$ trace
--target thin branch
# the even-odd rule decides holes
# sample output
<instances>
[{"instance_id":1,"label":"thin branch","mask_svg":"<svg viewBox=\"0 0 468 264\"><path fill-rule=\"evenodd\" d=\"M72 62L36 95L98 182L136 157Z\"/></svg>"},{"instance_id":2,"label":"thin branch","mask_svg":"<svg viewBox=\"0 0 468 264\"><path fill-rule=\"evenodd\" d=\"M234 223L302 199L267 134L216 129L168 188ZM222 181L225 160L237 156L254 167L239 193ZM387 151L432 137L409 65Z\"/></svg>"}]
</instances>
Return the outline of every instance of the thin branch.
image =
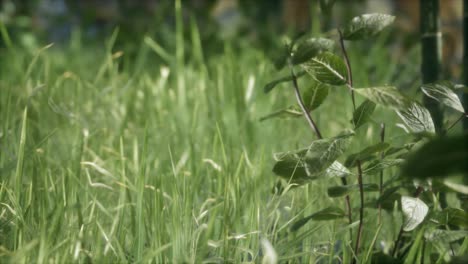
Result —
<instances>
[{"instance_id":1,"label":"thin branch","mask_svg":"<svg viewBox=\"0 0 468 264\"><path fill-rule=\"evenodd\" d=\"M300 107L310 126L320 140L321 138L322 140L322 136L316 124L312 118L309 112L305 106L304 102L300 93L300 92L297 81L297 77L294 71L294 69L291 62L289 62L289 66L291 71L292 80L294 87L296 98Z\"/></svg>"},{"instance_id":2,"label":"thin branch","mask_svg":"<svg viewBox=\"0 0 468 264\"><path fill-rule=\"evenodd\" d=\"M345 60L345 64L347 69L348 76L348 80L347 85L350 90L353 106L353 110L356 110L356 106L355 97L353 89L353 81L351 65L349 59L344 43L344 39L341 30L338 29L340 46Z\"/></svg>"}]
</instances>

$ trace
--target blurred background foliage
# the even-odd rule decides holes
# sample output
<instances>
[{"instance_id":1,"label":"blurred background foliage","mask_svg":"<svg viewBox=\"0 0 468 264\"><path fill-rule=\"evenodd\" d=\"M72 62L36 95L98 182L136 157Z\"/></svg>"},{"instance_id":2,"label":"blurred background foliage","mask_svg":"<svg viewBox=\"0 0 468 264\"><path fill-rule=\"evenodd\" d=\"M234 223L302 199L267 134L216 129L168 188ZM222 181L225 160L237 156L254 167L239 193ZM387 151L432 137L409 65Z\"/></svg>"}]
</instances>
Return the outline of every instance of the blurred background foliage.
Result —
<instances>
[{"instance_id":1,"label":"blurred background foliage","mask_svg":"<svg viewBox=\"0 0 468 264\"><path fill-rule=\"evenodd\" d=\"M398 44L398 49L393 49L397 56L401 56L407 50L418 44L419 20L419 0L235 0L182 0L183 18L186 25L186 39L190 40L190 24L195 23L199 30L205 57L224 51L223 47L227 39L235 47L243 43L263 49L268 54L273 54L284 44L281 35L293 36L299 32L309 31L315 34L328 31L344 23L356 15L373 12L390 13L397 16L397 23L390 41ZM109 38L113 31L118 28L118 36L114 49L124 49L127 55L135 54L145 36L149 36L169 51L174 45L175 17L175 1L169 0L0 0L0 23L4 26L13 42L29 50L35 50L50 42L60 45L66 45L72 37L80 38L88 45L98 44ZM461 58L461 36L462 0L441 0L441 20L444 42L444 58L448 74L455 78L459 77ZM5 37L0 39L0 47L5 48Z\"/></svg>"}]
</instances>

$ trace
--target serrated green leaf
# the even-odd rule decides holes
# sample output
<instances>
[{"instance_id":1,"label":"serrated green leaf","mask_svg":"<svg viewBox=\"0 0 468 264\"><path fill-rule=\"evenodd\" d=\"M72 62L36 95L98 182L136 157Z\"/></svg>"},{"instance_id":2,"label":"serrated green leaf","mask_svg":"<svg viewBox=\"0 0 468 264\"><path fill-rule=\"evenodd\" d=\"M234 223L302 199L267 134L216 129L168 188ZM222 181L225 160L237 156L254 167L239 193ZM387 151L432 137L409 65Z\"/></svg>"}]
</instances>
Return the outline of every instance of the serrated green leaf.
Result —
<instances>
[{"instance_id":1,"label":"serrated green leaf","mask_svg":"<svg viewBox=\"0 0 468 264\"><path fill-rule=\"evenodd\" d=\"M466 163L468 160L468 135L458 135L460 136L446 137L434 139L426 143L410 155L408 157L401 170L402 176L412 178L443 178L456 173L468 173L468 167Z\"/></svg>"},{"instance_id":2,"label":"serrated green leaf","mask_svg":"<svg viewBox=\"0 0 468 264\"><path fill-rule=\"evenodd\" d=\"M363 174L368 175L373 175L379 173L383 170L391 167L396 166L403 164L404 160L402 159L384 159L382 160L376 160L372 162L369 163L363 170Z\"/></svg>"},{"instance_id":3,"label":"serrated green leaf","mask_svg":"<svg viewBox=\"0 0 468 264\"><path fill-rule=\"evenodd\" d=\"M341 197L349 194L356 191L359 191L359 186L358 184L354 184L352 185L346 185L329 187L327 191L329 197ZM364 192L372 192L379 191L379 186L376 184L363 184L363 188Z\"/></svg>"},{"instance_id":4,"label":"serrated green leaf","mask_svg":"<svg viewBox=\"0 0 468 264\"><path fill-rule=\"evenodd\" d=\"M345 217L345 213L344 212L341 208L337 207L328 207L324 209L310 215L306 217L295 222L291 227L291 231L295 231L304 226L307 222L311 220L320 221L325 221L339 219Z\"/></svg>"},{"instance_id":5,"label":"serrated green leaf","mask_svg":"<svg viewBox=\"0 0 468 264\"><path fill-rule=\"evenodd\" d=\"M468 231L464 230L449 230L436 229L425 232L424 236L428 242L437 243L449 244L450 243L459 240L468 236Z\"/></svg>"},{"instance_id":6,"label":"serrated green leaf","mask_svg":"<svg viewBox=\"0 0 468 264\"><path fill-rule=\"evenodd\" d=\"M404 219L403 230L406 231L411 231L415 229L418 225L422 223L428 212L428 207L423 201L418 198L416 198L405 196L401 196L401 204L402 210L405 220Z\"/></svg>"},{"instance_id":7,"label":"serrated green leaf","mask_svg":"<svg viewBox=\"0 0 468 264\"><path fill-rule=\"evenodd\" d=\"M384 142L380 142L376 144L375 144L364 149L357 153L352 154L348 156L344 164L348 168L356 166L357 159L358 160L367 160L376 153L381 152L385 150L390 146L388 143Z\"/></svg>"},{"instance_id":8,"label":"serrated green leaf","mask_svg":"<svg viewBox=\"0 0 468 264\"><path fill-rule=\"evenodd\" d=\"M322 52L317 56L312 58L308 61L302 64L303 68L318 81L326 84L333 85L342 85L346 83L347 79L347 69L345 64L342 59L338 56L332 53L328 52Z\"/></svg>"},{"instance_id":9,"label":"serrated green leaf","mask_svg":"<svg viewBox=\"0 0 468 264\"><path fill-rule=\"evenodd\" d=\"M465 113L463 106L458 96L453 90L454 84L450 82L446 81L442 81L434 83L428 84L424 84L421 88L424 94L455 110L460 112Z\"/></svg>"},{"instance_id":10,"label":"serrated green leaf","mask_svg":"<svg viewBox=\"0 0 468 264\"><path fill-rule=\"evenodd\" d=\"M296 107L292 106L285 109L278 110L264 116L259 119L261 121L263 121L274 118L293 118L302 117L303 115L302 111Z\"/></svg>"},{"instance_id":11,"label":"serrated green leaf","mask_svg":"<svg viewBox=\"0 0 468 264\"><path fill-rule=\"evenodd\" d=\"M355 92L365 97L376 104L395 109L405 109L409 107L411 103L411 100L401 93L396 87L390 86L381 86L383 87L362 88L354 89Z\"/></svg>"},{"instance_id":12,"label":"serrated green leaf","mask_svg":"<svg viewBox=\"0 0 468 264\"><path fill-rule=\"evenodd\" d=\"M329 39L323 38L310 38L301 41L298 43L292 57L292 61L293 65L295 65L303 63L322 52L332 50L334 46L334 41Z\"/></svg>"},{"instance_id":13,"label":"serrated green leaf","mask_svg":"<svg viewBox=\"0 0 468 264\"><path fill-rule=\"evenodd\" d=\"M279 84L284 82L288 82L293 80L293 77L289 75L284 77L283 77L270 82L264 86L264 92L267 93L271 91L273 89ZM300 71L296 73L296 77L298 78L303 76L305 73L305 71Z\"/></svg>"},{"instance_id":14,"label":"serrated green leaf","mask_svg":"<svg viewBox=\"0 0 468 264\"><path fill-rule=\"evenodd\" d=\"M360 40L369 38L375 36L386 27L393 23L396 17L390 15L374 13L375 14L366 14L358 16L353 18L349 24L344 28L343 33L343 38L346 40Z\"/></svg>"},{"instance_id":15,"label":"serrated green leaf","mask_svg":"<svg viewBox=\"0 0 468 264\"><path fill-rule=\"evenodd\" d=\"M346 132L336 137L328 139L321 139L313 141L311 145L307 148L295 151L285 152L276 154L275 157L277 161L273 169L274 173L284 178L292 183L299 184L304 184L310 181L327 175L327 170L347 148L354 133L350 132Z\"/></svg>"},{"instance_id":16,"label":"serrated green leaf","mask_svg":"<svg viewBox=\"0 0 468 264\"><path fill-rule=\"evenodd\" d=\"M409 107L403 110L398 110L396 111L398 115L402 120L407 128L411 133L420 134L424 134L435 135L435 129L433 121L429 111L423 106L416 102L412 102Z\"/></svg>"},{"instance_id":17,"label":"serrated green leaf","mask_svg":"<svg viewBox=\"0 0 468 264\"><path fill-rule=\"evenodd\" d=\"M376 107L376 104L369 100L365 100L354 112L353 115L353 119L352 121L356 129L358 128L369 121Z\"/></svg>"},{"instance_id":18,"label":"serrated green leaf","mask_svg":"<svg viewBox=\"0 0 468 264\"><path fill-rule=\"evenodd\" d=\"M309 112L314 110L320 106L324 101L328 95L329 90L329 86L325 84L315 81L313 81L310 88L305 91L303 96L303 100L305 104L307 109Z\"/></svg>"}]
</instances>

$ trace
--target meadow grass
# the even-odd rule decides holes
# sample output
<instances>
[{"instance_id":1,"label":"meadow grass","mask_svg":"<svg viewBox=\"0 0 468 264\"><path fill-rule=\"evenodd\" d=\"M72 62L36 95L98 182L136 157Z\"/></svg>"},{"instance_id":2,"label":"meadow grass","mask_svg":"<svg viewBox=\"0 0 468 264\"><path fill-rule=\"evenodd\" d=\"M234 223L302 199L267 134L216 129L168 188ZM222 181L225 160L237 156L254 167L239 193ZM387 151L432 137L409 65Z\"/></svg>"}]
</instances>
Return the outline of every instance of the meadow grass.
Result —
<instances>
[{"instance_id":1,"label":"meadow grass","mask_svg":"<svg viewBox=\"0 0 468 264\"><path fill-rule=\"evenodd\" d=\"M263 85L275 78L276 73L269 59L260 51L243 44L239 50L226 41L222 54L206 58L196 26L192 24L190 41L184 41L181 28L177 27L173 50L165 49L152 38L146 36L134 58L114 46L118 31L102 45L88 46L77 37L67 46L54 45L32 50L13 46L2 56L0 110L0 263L128 262L179 263L260 262L265 254L261 241L269 240L280 259L298 262L335 262L339 257L348 263L353 253L348 230L357 228L356 223L349 225L344 219L328 222L311 222L294 233L289 230L294 221L330 205L345 206L344 200L326 197L327 187L340 184L336 179L324 179L279 195L271 192L278 178L272 174L273 153L306 146L315 138L304 119L283 119L259 122L259 118L275 110L295 103L291 84L283 84L269 95L263 94ZM404 70L392 57L382 38L368 49L357 46L350 47L356 87L391 84L410 86L417 82L411 72L417 72L418 66L414 61ZM351 126L352 106L348 91L343 87L332 90L328 101L312 114L325 136L330 137ZM401 222L399 213L385 213L384 226L374 225L378 210L367 210L364 233L363 244L367 258L372 252L372 243L393 242ZM381 117L387 124L388 141L400 143L406 134L395 125L397 118L379 109L374 120L359 131L350 152L359 150L362 140L377 142ZM358 206L358 193L351 197L354 208ZM307 78L300 82L301 87L307 88ZM376 183L378 179L364 179Z\"/></svg>"}]
</instances>

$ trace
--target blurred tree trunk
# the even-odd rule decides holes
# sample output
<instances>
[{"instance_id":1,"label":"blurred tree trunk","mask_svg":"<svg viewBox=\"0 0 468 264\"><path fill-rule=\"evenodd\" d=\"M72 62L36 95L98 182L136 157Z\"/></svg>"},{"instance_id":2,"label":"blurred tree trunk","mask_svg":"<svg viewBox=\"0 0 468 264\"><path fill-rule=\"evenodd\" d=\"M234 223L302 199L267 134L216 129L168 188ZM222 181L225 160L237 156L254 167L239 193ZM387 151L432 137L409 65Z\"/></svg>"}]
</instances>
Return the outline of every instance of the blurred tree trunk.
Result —
<instances>
[{"instance_id":1,"label":"blurred tree trunk","mask_svg":"<svg viewBox=\"0 0 468 264\"><path fill-rule=\"evenodd\" d=\"M420 0L420 24L422 51L422 63L421 67L423 84L435 82L440 79L441 73L441 33L439 30L440 26L439 11L439 0ZM437 101L424 95L423 100L424 105L430 112L434 122L437 133L441 135L443 127L443 115L441 107Z\"/></svg>"}]
</instances>

